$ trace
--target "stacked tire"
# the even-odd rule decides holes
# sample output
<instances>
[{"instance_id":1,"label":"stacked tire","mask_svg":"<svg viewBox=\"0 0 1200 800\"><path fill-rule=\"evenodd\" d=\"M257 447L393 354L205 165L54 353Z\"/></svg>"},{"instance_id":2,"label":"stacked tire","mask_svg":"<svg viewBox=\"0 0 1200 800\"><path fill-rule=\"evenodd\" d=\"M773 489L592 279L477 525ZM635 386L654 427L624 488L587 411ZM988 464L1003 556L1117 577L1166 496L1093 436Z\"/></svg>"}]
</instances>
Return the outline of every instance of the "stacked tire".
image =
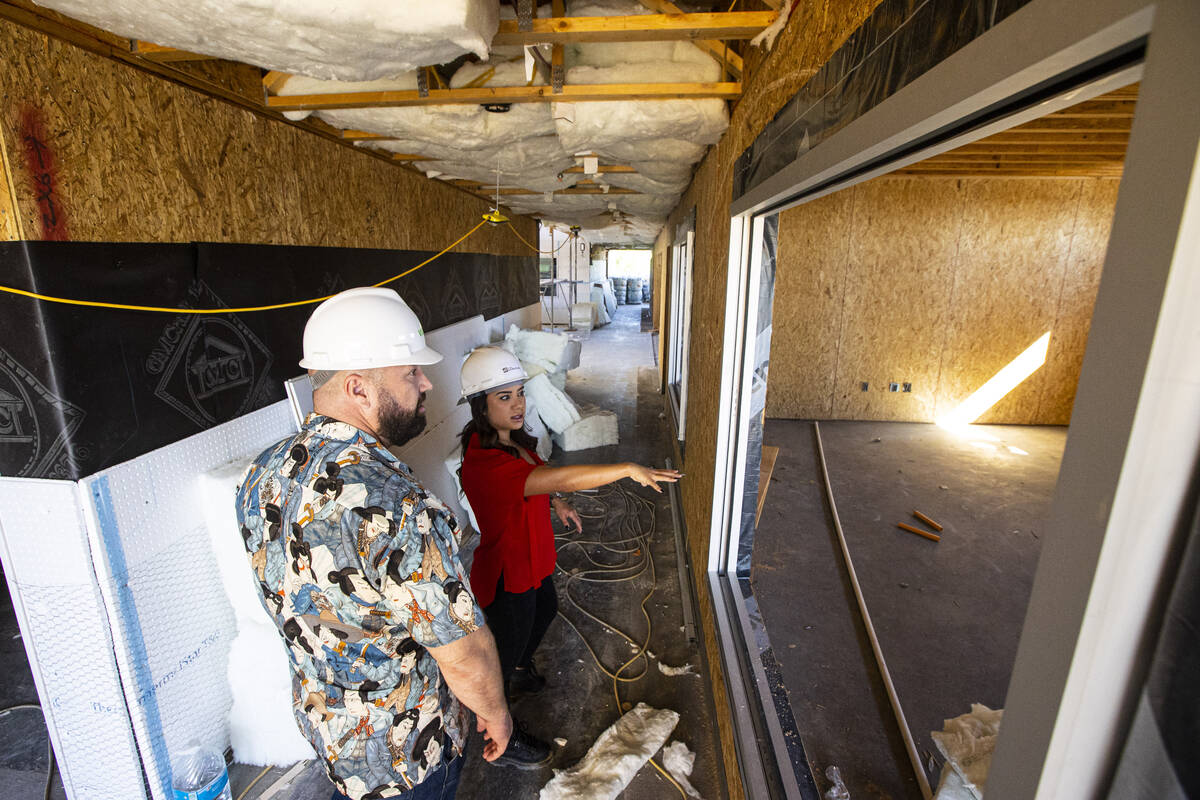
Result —
<instances>
[{"instance_id":1,"label":"stacked tire","mask_svg":"<svg viewBox=\"0 0 1200 800\"><path fill-rule=\"evenodd\" d=\"M650 303L650 285L648 281L642 286L641 295L641 303Z\"/></svg>"},{"instance_id":2,"label":"stacked tire","mask_svg":"<svg viewBox=\"0 0 1200 800\"><path fill-rule=\"evenodd\" d=\"M626 304L641 304L641 298L642 278L630 278L626 284L626 295L625 300Z\"/></svg>"},{"instance_id":3,"label":"stacked tire","mask_svg":"<svg viewBox=\"0 0 1200 800\"><path fill-rule=\"evenodd\" d=\"M613 291L619 305L628 303L627 296L627 278L612 277Z\"/></svg>"}]
</instances>

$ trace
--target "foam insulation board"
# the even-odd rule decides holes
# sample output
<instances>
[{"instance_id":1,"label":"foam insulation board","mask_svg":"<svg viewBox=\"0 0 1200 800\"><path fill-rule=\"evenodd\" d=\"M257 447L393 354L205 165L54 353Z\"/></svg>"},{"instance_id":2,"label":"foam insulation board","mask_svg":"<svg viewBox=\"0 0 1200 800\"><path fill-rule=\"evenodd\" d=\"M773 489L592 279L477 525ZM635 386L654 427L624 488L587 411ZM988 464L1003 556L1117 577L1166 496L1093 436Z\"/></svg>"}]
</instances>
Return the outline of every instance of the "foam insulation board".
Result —
<instances>
[{"instance_id":1,"label":"foam insulation board","mask_svg":"<svg viewBox=\"0 0 1200 800\"><path fill-rule=\"evenodd\" d=\"M1004 710L994 710L976 702L969 713L945 720L943 731L930 732L935 744L953 770L960 777L965 788L978 798L983 796L998 733Z\"/></svg>"},{"instance_id":2,"label":"foam insulation board","mask_svg":"<svg viewBox=\"0 0 1200 800\"><path fill-rule=\"evenodd\" d=\"M328 79L352 81L391 77L424 65L445 63L469 52L485 60L489 54L489 45L498 28L499 10L495 0L440 0L436 3L414 0L381 3L370 0L157 0L42 0L41 5L117 34L270 69Z\"/></svg>"},{"instance_id":3,"label":"foam insulation board","mask_svg":"<svg viewBox=\"0 0 1200 800\"><path fill-rule=\"evenodd\" d=\"M618 416L613 412L596 408L589 408L582 411L580 420L555 435L555 441L566 453L585 449L618 444Z\"/></svg>"},{"instance_id":4,"label":"foam insulation board","mask_svg":"<svg viewBox=\"0 0 1200 800\"><path fill-rule=\"evenodd\" d=\"M459 473L462 463L462 457L461 440L455 440L452 448L444 459L443 465L455 488L455 497L463 510L472 528L478 531L479 527L472 509L461 487L461 480Z\"/></svg>"},{"instance_id":5,"label":"foam insulation board","mask_svg":"<svg viewBox=\"0 0 1200 800\"><path fill-rule=\"evenodd\" d=\"M596 325L597 327L609 324L611 321L611 317L604 291L600 286L593 285L590 292L591 303L595 306L596 312Z\"/></svg>"},{"instance_id":6,"label":"foam insulation board","mask_svg":"<svg viewBox=\"0 0 1200 800\"><path fill-rule=\"evenodd\" d=\"M570 339L566 334L532 330L524 330L514 325L509 328L503 344L504 348L516 356L523 362L527 362L540 366L548 373L573 368L569 365L571 358L569 353ZM578 355L574 359L574 366L578 366Z\"/></svg>"},{"instance_id":7,"label":"foam insulation board","mask_svg":"<svg viewBox=\"0 0 1200 800\"><path fill-rule=\"evenodd\" d=\"M665 742L678 721L680 715L676 711L655 709L642 702L632 709L601 734L581 761L570 769L558 772L541 790L538 800L614 800L630 782L633 777Z\"/></svg>"},{"instance_id":8,"label":"foam insulation board","mask_svg":"<svg viewBox=\"0 0 1200 800\"><path fill-rule=\"evenodd\" d=\"M234 613L235 627L229 651L226 673L230 693L229 728L230 744L237 762L262 766L284 766L316 757L311 744L301 735L293 714L291 670L285 646L273 621L262 604L260 589L248 564L235 509L236 492L247 465L258 453L247 453L200 476L196 482L209 540L221 582Z\"/></svg>"},{"instance_id":9,"label":"foam insulation board","mask_svg":"<svg viewBox=\"0 0 1200 800\"><path fill-rule=\"evenodd\" d=\"M29 663L67 797L95 800L145 800L140 760L115 657L109 616L95 578L84 518L84 502L74 481L0 478L0 558ZM63 625L63 608L71 609L71 625Z\"/></svg>"},{"instance_id":10,"label":"foam insulation board","mask_svg":"<svg viewBox=\"0 0 1200 800\"><path fill-rule=\"evenodd\" d=\"M537 440L537 455L544 461L549 459L553 449L553 440L550 432L538 413L535 405L527 399L524 426L524 430Z\"/></svg>"},{"instance_id":11,"label":"foam insulation board","mask_svg":"<svg viewBox=\"0 0 1200 800\"><path fill-rule=\"evenodd\" d=\"M525 383L526 395L537 409L539 415L548 429L555 433L563 432L581 419L580 410L567 394L551 383L545 373L532 378Z\"/></svg>"}]
</instances>

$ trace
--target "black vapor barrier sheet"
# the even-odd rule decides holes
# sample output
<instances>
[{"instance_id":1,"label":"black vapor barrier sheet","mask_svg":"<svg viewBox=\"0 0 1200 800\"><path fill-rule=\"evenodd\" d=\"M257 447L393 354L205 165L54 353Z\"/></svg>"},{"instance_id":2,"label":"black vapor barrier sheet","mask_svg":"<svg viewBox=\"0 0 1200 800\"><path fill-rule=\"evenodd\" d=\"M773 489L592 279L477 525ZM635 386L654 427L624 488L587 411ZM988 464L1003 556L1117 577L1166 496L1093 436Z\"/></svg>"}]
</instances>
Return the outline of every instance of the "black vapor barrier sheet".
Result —
<instances>
[{"instance_id":1,"label":"black vapor barrier sheet","mask_svg":"<svg viewBox=\"0 0 1200 800\"><path fill-rule=\"evenodd\" d=\"M883 0L863 23L769 123L734 165L734 199L740 198L825 139L870 110L1028 2L1024 0Z\"/></svg>"},{"instance_id":2,"label":"black vapor barrier sheet","mask_svg":"<svg viewBox=\"0 0 1200 800\"><path fill-rule=\"evenodd\" d=\"M212 315L157 313L62 305L0 292L0 476L77 479L284 399L283 381L299 375L303 326L316 304L267 311ZM203 243L164 244L43 242L0 242L0 283L46 295L127 304L195 308L237 308L308 299L384 280L430 258L433 252ZM388 285L399 291L429 331L480 314L488 318L538 302L537 259L530 257L448 253L416 272Z\"/></svg>"}]
</instances>

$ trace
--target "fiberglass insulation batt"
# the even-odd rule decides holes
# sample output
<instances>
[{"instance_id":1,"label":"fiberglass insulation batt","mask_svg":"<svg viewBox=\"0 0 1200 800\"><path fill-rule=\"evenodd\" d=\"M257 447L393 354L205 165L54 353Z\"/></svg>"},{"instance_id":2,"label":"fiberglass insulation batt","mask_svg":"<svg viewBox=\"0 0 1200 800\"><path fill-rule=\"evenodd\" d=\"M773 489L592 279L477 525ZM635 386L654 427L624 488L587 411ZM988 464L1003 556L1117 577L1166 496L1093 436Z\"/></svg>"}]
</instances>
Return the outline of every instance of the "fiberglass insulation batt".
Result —
<instances>
[{"instance_id":1,"label":"fiberglass insulation batt","mask_svg":"<svg viewBox=\"0 0 1200 800\"><path fill-rule=\"evenodd\" d=\"M41 0L41 5L120 35L280 71L346 81L359 81L394 76L423 65L445 63L469 52L486 59L500 20L496 0L394 0L384 3L373 0L96 0Z\"/></svg>"},{"instance_id":2,"label":"fiberglass insulation batt","mask_svg":"<svg viewBox=\"0 0 1200 800\"><path fill-rule=\"evenodd\" d=\"M616 413L596 408L582 409L580 420L554 436L555 441L565 452L570 452L602 446L615 445L619 443L618 428L618 419Z\"/></svg>"}]
</instances>

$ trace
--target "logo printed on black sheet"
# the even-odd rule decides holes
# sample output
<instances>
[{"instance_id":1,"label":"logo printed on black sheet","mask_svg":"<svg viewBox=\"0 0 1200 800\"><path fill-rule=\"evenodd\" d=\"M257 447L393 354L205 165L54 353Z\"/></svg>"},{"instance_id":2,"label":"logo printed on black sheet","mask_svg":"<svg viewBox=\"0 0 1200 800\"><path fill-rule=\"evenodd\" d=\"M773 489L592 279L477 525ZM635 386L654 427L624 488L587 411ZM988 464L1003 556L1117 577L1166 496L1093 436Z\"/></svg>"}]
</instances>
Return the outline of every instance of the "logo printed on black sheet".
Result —
<instances>
[{"instance_id":1,"label":"logo printed on black sheet","mask_svg":"<svg viewBox=\"0 0 1200 800\"><path fill-rule=\"evenodd\" d=\"M180 316L165 326L145 363L147 371L161 376L154 394L203 428L232 419L250 410L274 357L263 343L235 314ZM227 305L199 278L189 288L188 305L220 307Z\"/></svg>"},{"instance_id":2,"label":"logo printed on black sheet","mask_svg":"<svg viewBox=\"0 0 1200 800\"><path fill-rule=\"evenodd\" d=\"M85 418L85 411L56 396L7 352L0 347L0 473L16 476L58 477L68 475L71 470L70 457L64 446Z\"/></svg>"}]
</instances>

